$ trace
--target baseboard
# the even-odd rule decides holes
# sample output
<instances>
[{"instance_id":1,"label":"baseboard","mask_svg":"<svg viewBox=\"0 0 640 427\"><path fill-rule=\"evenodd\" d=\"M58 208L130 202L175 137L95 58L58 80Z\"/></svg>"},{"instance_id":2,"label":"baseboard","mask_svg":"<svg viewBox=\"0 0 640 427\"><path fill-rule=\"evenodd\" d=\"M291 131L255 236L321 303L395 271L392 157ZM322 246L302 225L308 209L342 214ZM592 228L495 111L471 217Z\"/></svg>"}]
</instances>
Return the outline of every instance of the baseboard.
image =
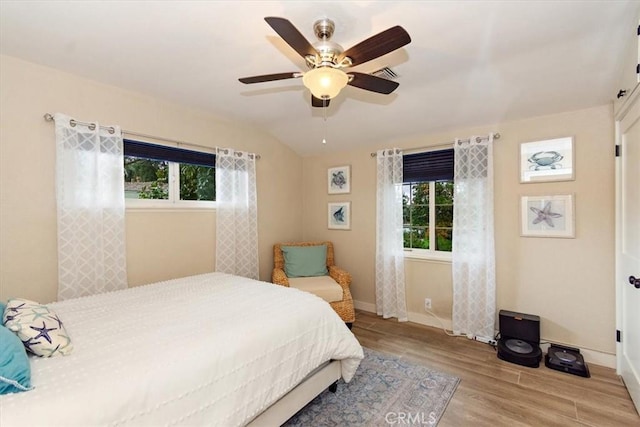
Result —
<instances>
[{"instance_id":1,"label":"baseboard","mask_svg":"<svg viewBox=\"0 0 640 427\"><path fill-rule=\"evenodd\" d=\"M355 300L353 300L355 309L362 310L371 313L377 313L375 304L363 302Z\"/></svg>"},{"instance_id":2,"label":"baseboard","mask_svg":"<svg viewBox=\"0 0 640 427\"><path fill-rule=\"evenodd\" d=\"M409 312L408 315L408 320L412 322L441 329L442 329L443 325L438 319L431 315L419 313ZM368 303L354 300L354 308L365 311L371 313L377 313L375 304ZM444 327L451 331L451 319L441 319L444 324Z\"/></svg>"},{"instance_id":3,"label":"baseboard","mask_svg":"<svg viewBox=\"0 0 640 427\"><path fill-rule=\"evenodd\" d=\"M438 319L432 315L426 314L409 312L408 317L409 321L427 326L435 327L440 329L445 328L451 332L452 327L451 319L441 319L442 324Z\"/></svg>"},{"instance_id":4,"label":"baseboard","mask_svg":"<svg viewBox=\"0 0 640 427\"><path fill-rule=\"evenodd\" d=\"M616 369L616 355L595 350L582 348L569 344L554 342L554 343L571 347L575 347L579 348L586 362L610 368ZM442 324L432 315L422 313L408 312L408 320L415 323L427 326L443 329L443 324L446 329L451 330L452 328L451 319L442 319ZM376 308L375 304L368 303L354 300L354 308L372 313L376 313ZM550 344L542 344L541 348L545 354ZM540 339L545 342L550 340L544 338Z\"/></svg>"}]
</instances>

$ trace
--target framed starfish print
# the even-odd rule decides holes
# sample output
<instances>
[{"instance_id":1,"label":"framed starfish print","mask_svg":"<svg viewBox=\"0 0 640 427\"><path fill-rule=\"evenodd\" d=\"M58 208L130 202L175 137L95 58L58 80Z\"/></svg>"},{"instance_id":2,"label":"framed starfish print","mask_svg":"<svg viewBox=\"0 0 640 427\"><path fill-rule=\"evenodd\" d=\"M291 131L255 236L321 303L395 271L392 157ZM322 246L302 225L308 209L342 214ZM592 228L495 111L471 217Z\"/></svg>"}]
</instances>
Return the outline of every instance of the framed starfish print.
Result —
<instances>
[{"instance_id":1,"label":"framed starfish print","mask_svg":"<svg viewBox=\"0 0 640 427\"><path fill-rule=\"evenodd\" d=\"M521 236L528 237L542 237L575 238L574 206L574 198L572 194L567 195L529 196L521 196Z\"/></svg>"}]
</instances>

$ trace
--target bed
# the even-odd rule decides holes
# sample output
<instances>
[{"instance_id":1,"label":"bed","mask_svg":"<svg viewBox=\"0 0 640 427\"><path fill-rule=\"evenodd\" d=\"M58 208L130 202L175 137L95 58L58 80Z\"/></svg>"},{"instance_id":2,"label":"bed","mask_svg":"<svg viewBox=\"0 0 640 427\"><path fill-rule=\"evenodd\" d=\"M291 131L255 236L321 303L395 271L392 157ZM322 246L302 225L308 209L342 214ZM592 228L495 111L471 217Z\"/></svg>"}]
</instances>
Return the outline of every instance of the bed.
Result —
<instances>
[{"instance_id":1,"label":"bed","mask_svg":"<svg viewBox=\"0 0 640 427\"><path fill-rule=\"evenodd\" d=\"M73 343L73 351L70 355L47 358L30 356L32 390L0 396L0 423L3 427L26 425L92 426L97 425L218 425L222 426L261 425L279 425L338 378L350 381L363 357L362 348L349 330L327 303L312 294L226 274L212 273L141 286L120 291L49 304L61 319Z\"/></svg>"}]
</instances>

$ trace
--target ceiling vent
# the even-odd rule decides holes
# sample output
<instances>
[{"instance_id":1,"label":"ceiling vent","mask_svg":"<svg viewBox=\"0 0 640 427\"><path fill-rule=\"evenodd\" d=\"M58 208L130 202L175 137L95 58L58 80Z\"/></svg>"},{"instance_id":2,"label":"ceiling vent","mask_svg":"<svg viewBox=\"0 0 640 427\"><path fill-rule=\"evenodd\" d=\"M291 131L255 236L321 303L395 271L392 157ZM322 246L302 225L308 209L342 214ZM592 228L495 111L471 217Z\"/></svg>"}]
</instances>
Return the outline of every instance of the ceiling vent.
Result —
<instances>
[{"instance_id":1,"label":"ceiling vent","mask_svg":"<svg viewBox=\"0 0 640 427\"><path fill-rule=\"evenodd\" d=\"M392 69L388 67L384 67L371 73L372 75L390 80L394 80L398 78L398 76Z\"/></svg>"}]
</instances>

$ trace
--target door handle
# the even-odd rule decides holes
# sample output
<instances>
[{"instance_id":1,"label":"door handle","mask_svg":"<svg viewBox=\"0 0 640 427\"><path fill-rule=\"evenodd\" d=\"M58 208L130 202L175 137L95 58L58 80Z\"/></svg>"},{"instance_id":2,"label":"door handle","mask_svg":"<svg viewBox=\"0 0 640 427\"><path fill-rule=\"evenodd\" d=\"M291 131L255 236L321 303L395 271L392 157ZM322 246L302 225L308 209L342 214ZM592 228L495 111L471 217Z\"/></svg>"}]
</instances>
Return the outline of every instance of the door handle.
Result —
<instances>
[{"instance_id":1,"label":"door handle","mask_svg":"<svg viewBox=\"0 0 640 427\"><path fill-rule=\"evenodd\" d=\"M640 289L640 278L637 278L632 275L630 276L629 277L629 283L635 287L636 289Z\"/></svg>"}]
</instances>

